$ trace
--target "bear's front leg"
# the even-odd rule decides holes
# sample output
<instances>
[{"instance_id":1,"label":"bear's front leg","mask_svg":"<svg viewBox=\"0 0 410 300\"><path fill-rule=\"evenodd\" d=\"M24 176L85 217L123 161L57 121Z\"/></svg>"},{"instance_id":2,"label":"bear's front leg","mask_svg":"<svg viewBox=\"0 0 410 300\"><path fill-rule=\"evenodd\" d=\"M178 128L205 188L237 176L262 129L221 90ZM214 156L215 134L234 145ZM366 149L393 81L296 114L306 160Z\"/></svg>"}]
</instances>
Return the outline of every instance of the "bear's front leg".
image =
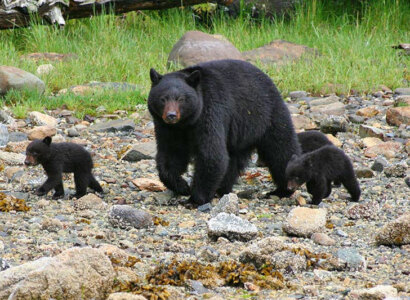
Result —
<instances>
[{"instance_id":1,"label":"bear's front leg","mask_svg":"<svg viewBox=\"0 0 410 300\"><path fill-rule=\"evenodd\" d=\"M47 175L48 177L45 183L36 190L35 194L39 196L41 196L46 195L49 191L57 186L61 183L62 183L62 174L58 172L54 173L48 173Z\"/></svg>"},{"instance_id":2,"label":"bear's front leg","mask_svg":"<svg viewBox=\"0 0 410 300\"><path fill-rule=\"evenodd\" d=\"M215 195L216 191L220 184L226 172L228 166L229 158L225 143L222 142L212 141L214 143L204 143L205 146L200 149L195 160L195 170L192 189L192 195L189 200L190 203L197 205L202 205L210 202Z\"/></svg>"},{"instance_id":3,"label":"bear's front leg","mask_svg":"<svg viewBox=\"0 0 410 300\"><path fill-rule=\"evenodd\" d=\"M324 178L317 178L314 180L308 181L306 184L307 190L312 196L312 204L319 205L325 197L328 192L328 181Z\"/></svg>"}]
</instances>

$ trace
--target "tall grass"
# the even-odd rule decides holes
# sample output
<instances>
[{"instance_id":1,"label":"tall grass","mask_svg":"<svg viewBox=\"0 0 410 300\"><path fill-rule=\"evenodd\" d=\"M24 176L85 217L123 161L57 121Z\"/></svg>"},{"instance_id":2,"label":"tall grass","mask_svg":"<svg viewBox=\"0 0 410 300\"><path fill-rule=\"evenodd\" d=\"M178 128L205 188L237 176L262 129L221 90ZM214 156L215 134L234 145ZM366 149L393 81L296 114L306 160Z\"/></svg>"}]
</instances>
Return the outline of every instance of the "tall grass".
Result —
<instances>
[{"instance_id":1,"label":"tall grass","mask_svg":"<svg viewBox=\"0 0 410 300\"><path fill-rule=\"evenodd\" d=\"M282 39L316 48L320 51L321 55L315 59L303 60L280 67L258 65L269 74L284 94L292 90L306 90L313 93L335 92L347 94L352 89L364 92L376 90L381 83L391 88L408 85L410 75L405 67L409 65L409 56L401 56L390 46L410 41L410 2L405 0L341 1L310 0L299 6L289 18L250 20L247 13L243 13L236 19L217 13L213 18L211 26L204 26L196 21L189 9L174 9L163 11L132 12L123 17L108 14L87 19L70 20L62 31L54 27L34 24L29 28L0 31L0 64L15 66L34 73L39 63L20 59L21 55L34 52L76 53L79 59L73 61L53 63L55 69L48 75L41 76L48 88L43 96L30 93L16 93L0 101L19 110L19 115L31 109L50 108L65 104L80 111L92 112L99 103L110 103L108 110L129 109L135 104L143 102L149 90L149 68L154 67L161 72L168 72L166 65L168 54L181 36L188 30L198 30L225 35L241 52L265 45L275 39ZM60 89L91 81L115 81L135 83L141 87L140 93L126 92L120 95L104 94L98 96L48 97Z\"/></svg>"}]
</instances>

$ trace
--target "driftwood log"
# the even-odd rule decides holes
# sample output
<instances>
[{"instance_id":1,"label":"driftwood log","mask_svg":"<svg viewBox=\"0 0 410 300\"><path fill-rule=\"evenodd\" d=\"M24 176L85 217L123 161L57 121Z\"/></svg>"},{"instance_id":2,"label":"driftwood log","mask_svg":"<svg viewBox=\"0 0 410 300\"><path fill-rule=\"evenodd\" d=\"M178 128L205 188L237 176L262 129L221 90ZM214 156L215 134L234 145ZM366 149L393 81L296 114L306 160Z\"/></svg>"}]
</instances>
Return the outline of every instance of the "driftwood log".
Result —
<instances>
[{"instance_id":1,"label":"driftwood log","mask_svg":"<svg viewBox=\"0 0 410 300\"><path fill-rule=\"evenodd\" d=\"M117 14L138 10L145 10L164 9L173 7L188 6L197 4L210 2L219 3L225 5L229 5L233 0L0 0L0 29L8 29L18 27L24 27L29 25L31 20L38 17L41 20L46 20L48 24L55 24L59 26L64 26L67 18L74 19L88 17L105 11L107 12L111 10Z\"/></svg>"}]
</instances>

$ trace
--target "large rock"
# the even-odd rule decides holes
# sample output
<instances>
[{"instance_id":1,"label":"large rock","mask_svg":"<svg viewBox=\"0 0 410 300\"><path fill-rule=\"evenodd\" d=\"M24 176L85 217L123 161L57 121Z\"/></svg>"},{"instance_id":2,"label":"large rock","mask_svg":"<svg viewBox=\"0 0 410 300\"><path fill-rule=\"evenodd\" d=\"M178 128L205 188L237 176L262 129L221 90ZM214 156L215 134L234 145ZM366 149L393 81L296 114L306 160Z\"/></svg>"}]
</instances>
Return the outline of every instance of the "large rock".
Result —
<instances>
[{"instance_id":1,"label":"large rock","mask_svg":"<svg viewBox=\"0 0 410 300\"><path fill-rule=\"evenodd\" d=\"M340 116L330 115L329 117L325 118L320 121L320 131L324 133L331 134L336 134L339 132L345 132L347 131L348 123L345 117L344 116Z\"/></svg>"},{"instance_id":2,"label":"large rock","mask_svg":"<svg viewBox=\"0 0 410 300\"><path fill-rule=\"evenodd\" d=\"M333 103L322 105L315 106L310 108L311 112L314 113L318 113L322 114L339 116L344 115L346 111L345 106L343 103L339 102L334 102L336 103Z\"/></svg>"},{"instance_id":3,"label":"large rock","mask_svg":"<svg viewBox=\"0 0 410 300\"><path fill-rule=\"evenodd\" d=\"M384 245L401 245L410 244L410 213L407 213L396 220L387 224L377 233L376 238L376 243Z\"/></svg>"},{"instance_id":4,"label":"large rock","mask_svg":"<svg viewBox=\"0 0 410 300\"><path fill-rule=\"evenodd\" d=\"M115 205L111 207L108 213L108 219L112 226L117 227L124 228L131 227L138 228L136 229L147 227L153 224L152 218L150 214L142 210L139 210L128 205Z\"/></svg>"},{"instance_id":5,"label":"large rock","mask_svg":"<svg viewBox=\"0 0 410 300\"><path fill-rule=\"evenodd\" d=\"M13 89L17 90L30 89L37 90L39 93L43 93L45 89L45 85L44 82L34 75L30 73L20 69L14 67L8 66L0 66L0 95L6 94L9 90Z\"/></svg>"},{"instance_id":6,"label":"large rock","mask_svg":"<svg viewBox=\"0 0 410 300\"><path fill-rule=\"evenodd\" d=\"M346 212L346 216L350 219L355 219L353 220L362 219L377 219L379 210L379 204L375 201L369 201L367 202L354 204L350 207L348 208Z\"/></svg>"},{"instance_id":7,"label":"large rock","mask_svg":"<svg viewBox=\"0 0 410 300\"><path fill-rule=\"evenodd\" d=\"M370 118L375 116L379 114L380 112L377 108L376 106L369 106L360 109L356 111L356 114L363 117Z\"/></svg>"},{"instance_id":8,"label":"large rock","mask_svg":"<svg viewBox=\"0 0 410 300\"><path fill-rule=\"evenodd\" d=\"M227 59L237 59L242 60L243 58L241 54L229 41L198 31L187 31L174 46L168 58L168 64L174 63L175 64L179 64L185 67L197 64L198 63L214 60Z\"/></svg>"},{"instance_id":9,"label":"large rock","mask_svg":"<svg viewBox=\"0 0 410 300\"><path fill-rule=\"evenodd\" d=\"M386 113L386 122L390 125L400 126L402 124L410 125L410 106L407 106L403 107L399 107L389 108Z\"/></svg>"},{"instance_id":10,"label":"large rock","mask_svg":"<svg viewBox=\"0 0 410 300\"><path fill-rule=\"evenodd\" d=\"M20 266L8 269L2 272L0 278L0 299L20 300L29 299L106 299L112 287L114 279L114 270L110 261L106 255L100 250L87 247L85 248L71 248L52 258L42 258L36 261Z\"/></svg>"},{"instance_id":11,"label":"large rock","mask_svg":"<svg viewBox=\"0 0 410 300\"><path fill-rule=\"evenodd\" d=\"M374 158L378 156L378 155L382 155L387 158L389 159L394 158L397 153L401 152L403 147L401 143L397 142L389 141L387 142L381 143L374 146L370 147L365 150L364 155L367 157Z\"/></svg>"},{"instance_id":12,"label":"large rock","mask_svg":"<svg viewBox=\"0 0 410 300\"><path fill-rule=\"evenodd\" d=\"M8 152L2 151L0 151L0 161L2 161L6 163L6 164L15 165L24 165L25 155L17 153Z\"/></svg>"},{"instance_id":13,"label":"large rock","mask_svg":"<svg viewBox=\"0 0 410 300\"><path fill-rule=\"evenodd\" d=\"M256 226L248 221L232 214L223 213L219 213L216 217L210 219L207 224L208 226L208 236L214 239L220 237L224 237L233 240L247 241L252 239L257 236L258 230Z\"/></svg>"},{"instance_id":14,"label":"large rock","mask_svg":"<svg viewBox=\"0 0 410 300\"><path fill-rule=\"evenodd\" d=\"M344 248L338 249L335 256L337 259L339 267L341 267L344 269L352 271L361 271L366 269L367 265L367 263L364 257L360 255L358 251L354 248Z\"/></svg>"},{"instance_id":15,"label":"large rock","mask_svg":"<svg viewBox=\"0 0 410 300\"><path fill-rule=\"evenodd\" d=\"M34 111L29 113L29 117L32 119L34 124L40 126L45 126L56 127L58 123L56 118L53 117L36 111Z\"/></svg>"},{"instance_id":16,"label":"large rock","mask_svg":"<svg viewBox=\"0 0 410 300\"><path fill-rule=\"evenodd\" d=\"M129 131L133 131L135 128L135 124L132 120L128 119L118 119L120 120L115 120L94 124L88 128L90 131L105 132Z\"/></svg>"},{"instance_id":17,"label":"large rock","mask_svg":"<svg viewBox=\"0 0 410 300\"><path fill-rule=\"evenodd\" d=\"M79 210L94 209L100 210L105 208L107 204L103 202L101 198L94 194L90 193L74 201L74 207Z\"/></svg>"},{"instance_id":18,"label":"large rock","mask_svg":"<svg viewBox=\"0 0 410 300\"><path fill-rule=\"evenodd\" d=\"M322 209L313 209L305 207L297 207L291 210L283 226L283 230L287 233L293 235L305 237L310 237L314 233L319 231L323 229L326 223L326 210Z\"/></svg>"},{"instance_id":19,"label":"large rock","mask_svg":"<svg viewBox=\"0 0 410 300\"><path fill-rule=\"evenodd\" d=\"M374 300L393 299L400 299L401 297L400 298L396 298L397 296L397 289L392 286L388 285L377 285L377 286L370 288L356 290L352 290L349 294L349 299L368 300Z\"/></svg>"},{"instance_id":20,"label":"large rock","mask_svg":"<svg viewBox=\"0 0 410 300\"><path fill-rule=\"evenodd\" d=\"M396 93L394 94L401 95L410 95L410 88L396 88L394 92Z\"/></svg>"},{"instance_id":21,"label":"large rock","mask_svg":"<svg viewBox=\"0 0 410 300\"><path fill-rule=\"evenodd\" d=\"M156 155L157 149L156 142L154 141L148 141L150 142L139 143L133 146L130 150L126 152L122 158L122 160L131 161L131 162L135 162L139 161L143 159L154 159Z\"/></svg>"},{"instance_id":22,"label":"large rock","mask_svg":"<svg viewBox=\"0 0 410 300\"><path fill-rule=\"evenodd\" d=\"M9 133L6 125L2 124L0 124L0 147L2 147L6 146L9 140Z\"/></svg>"},{"instance_id":23,"label":"large rock","mask_svg":"<svg viewBox=\"0 0 410 300\"><path fill-rule=\"evenodd\" d=\"M308 117L304 115L296 114L298 115L292 114L291 116L293 123L294 127L296 131L307 130L317 129L317 126L313 120Z\"/></svg>"},{"instance_id":24,"label":"large rock","mask_svg":"<svg viewBox=\"0 0 410 300\"><path fill-rule=\"evenodd\" d=\"M44 125L46 126L37 126L27 131L28 137L29 140L42 139L43 139L48 136L52 136L56 135L57 132L55 127Z\"/></svg>"},{"instance_id":25,"label":"large rock","mask_svg":"<svg viewBox=\"0 0 410 300\"><path fill-rule=\"evenodd\" d=\"M210 213L211 217L216 217L220 212L230 213L238 216L239 210L238 196L237 195L233 193L229 193L229 194L224 195L219 201L212 209Z\"/></svg>"},{"instance_id":26,"label":"large rock","mask_svg":"<svg viewBox=\"0 0 410 300\"><path fill-rule=\"evenodd\" d=\"M282 40L275 40L270 43L261 47L248 51L242 53L246 60L253 63L260 62L263 64L268 65L276 64L277 65L282 65L286 63L300 59L304 55L310 54L311 55L318 55L318 51L309 47Z\"/></svg>"}]
</instances>

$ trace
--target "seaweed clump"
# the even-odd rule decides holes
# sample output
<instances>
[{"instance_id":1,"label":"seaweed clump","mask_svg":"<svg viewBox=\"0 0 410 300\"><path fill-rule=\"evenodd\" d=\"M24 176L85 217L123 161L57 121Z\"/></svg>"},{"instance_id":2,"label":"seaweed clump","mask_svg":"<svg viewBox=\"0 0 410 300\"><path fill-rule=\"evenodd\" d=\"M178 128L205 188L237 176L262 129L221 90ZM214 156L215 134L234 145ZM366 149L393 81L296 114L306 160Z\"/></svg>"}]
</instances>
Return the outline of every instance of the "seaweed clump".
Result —
<instances>
[{"instance_id":1,"label":"seaweed clump","mask_svg":"<svg viewBox=\"0 0 410 300\"><path fill-rule=\"evenodd\" d=\"M147 279L150 284L157 285L168 285L183 286L187 280L196 280L200 281L206 286L239 286L243 287L246 282L251 282L263 288L272 289L282 289L284 286L284 279L281 273L274 270L273 266L269 264L262 265L259 269L252 264L245 263L240 263L233 261L227 261L214 265L209 264L205 265L195 261L183 261L179 262L175 260L168 264L161 264L154 269L151 273L147 275Z\"/></svg>"},{"instance_id":2,"label":"seaweed clump","mask_svg":"<svg viewBox=\"0 0 410 300\"><path fill-rule=\"evenodd\" d=\"M166 300L171 296L170 292L166 288L162 287L155 286L149 285L143 285L136 281L126 282L114 281L113 292L128 292L139 295L143 296L148 299L153 300Z\"/></svg>"},{"instance_id":3,"label":"seaweed clump","mask_svg":"<svg viewBox=\"0 0 410 300\"><path fill-rule=\"evenodd\" d=\"M4 193L0 193L0 211L2 212L19 211L26 212L30 210L31 209L28 205L27 207L25 200L17 198L11 195L8 195Z\"/></svg>"}]
</instances>

